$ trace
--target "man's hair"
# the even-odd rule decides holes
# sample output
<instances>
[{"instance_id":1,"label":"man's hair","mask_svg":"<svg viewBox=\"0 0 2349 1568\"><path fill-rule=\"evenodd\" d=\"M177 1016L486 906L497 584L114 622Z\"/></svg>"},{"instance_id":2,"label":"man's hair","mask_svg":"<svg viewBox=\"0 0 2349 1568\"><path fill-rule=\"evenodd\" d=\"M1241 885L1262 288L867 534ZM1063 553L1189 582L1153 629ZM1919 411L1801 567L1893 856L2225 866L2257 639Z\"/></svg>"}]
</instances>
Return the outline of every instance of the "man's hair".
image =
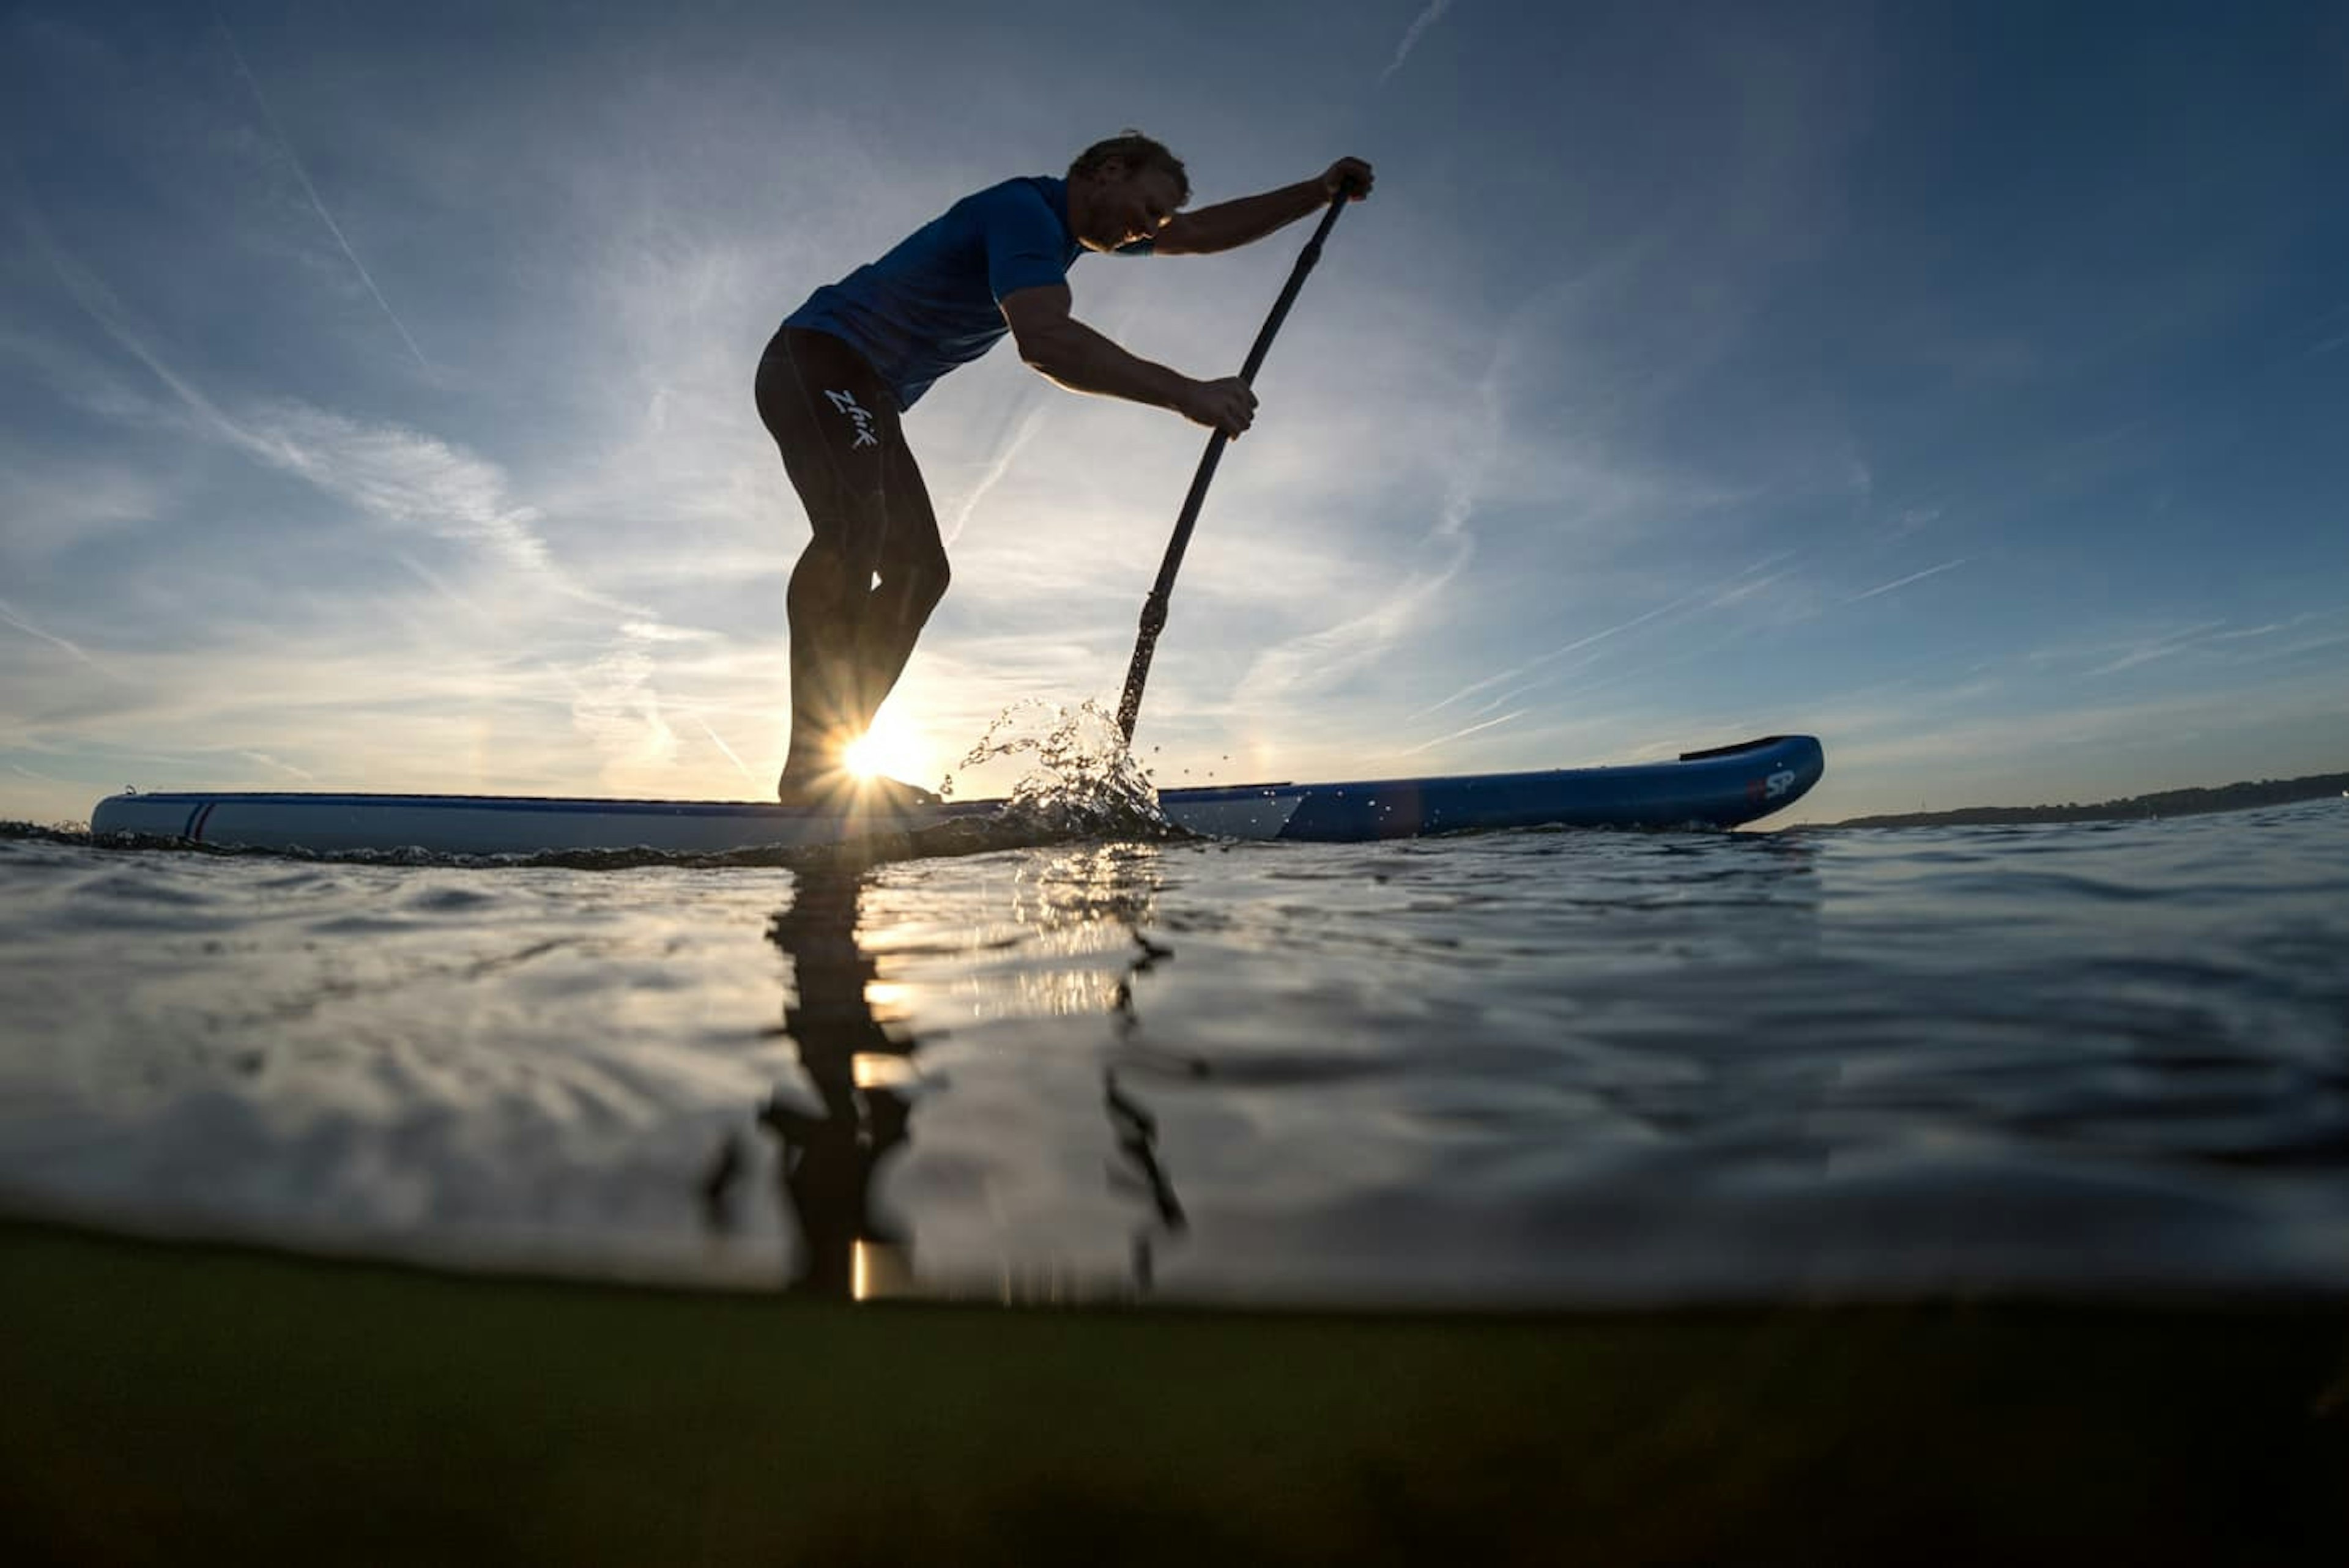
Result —
<instances>
[{"instance_id":1,"label":"man's hair","mask_svg":"<svg viewBox=\"0 0 2349 1568\"><path fill-rule=\"evenodd\" d=\"M1178 204L1188 202L1191 190L1184 164L1166 146L1130 127L1120 135L1098 141L1086 149L1071 163L1067 173L1070 180L1097 172L1111 158L1122 159L1131 171L1137 173L1154 168L1171 175L1178 190Z\"/></svg>"}]
</instances>

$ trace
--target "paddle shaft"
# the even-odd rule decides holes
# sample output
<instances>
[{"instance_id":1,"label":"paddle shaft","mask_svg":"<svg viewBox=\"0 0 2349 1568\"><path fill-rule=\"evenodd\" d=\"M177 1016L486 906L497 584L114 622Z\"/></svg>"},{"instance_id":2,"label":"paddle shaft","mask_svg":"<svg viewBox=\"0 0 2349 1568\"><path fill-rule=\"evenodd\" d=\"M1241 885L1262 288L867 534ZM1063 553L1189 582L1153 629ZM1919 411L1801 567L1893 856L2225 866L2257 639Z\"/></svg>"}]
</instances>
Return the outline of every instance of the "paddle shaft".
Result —
<instances>
[{"instance_id":1,"label":"paddle shaft","mask_svg":"<svg viewBox=\"0 0 2349 1568\"><path fill-rule=\"evenodd\" d=\"M1117 720L1125 741L1132 742L1140 704L1158 638L1165 624L1172 591L1206 494L1228 438L1219 429L1212 434L1190 487L1154 584L1142 612L1139 635L1124 684ZM1246 358L1239 378L1251 384L1307 276L1319 259L1323 244L1348 201L1343 192L1333 199L1316 231L1303 249L1289 277Z\"/></svg>"}]
</instances>

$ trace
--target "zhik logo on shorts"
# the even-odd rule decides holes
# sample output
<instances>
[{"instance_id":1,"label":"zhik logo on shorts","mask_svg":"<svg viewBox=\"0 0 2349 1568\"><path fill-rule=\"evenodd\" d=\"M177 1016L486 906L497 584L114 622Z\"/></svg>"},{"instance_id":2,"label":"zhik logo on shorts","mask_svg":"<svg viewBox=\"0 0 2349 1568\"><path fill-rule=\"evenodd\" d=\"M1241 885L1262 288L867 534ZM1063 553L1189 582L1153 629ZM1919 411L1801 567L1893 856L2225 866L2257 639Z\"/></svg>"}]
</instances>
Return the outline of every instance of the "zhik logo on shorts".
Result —
<instances>
[{"instance_id":1,"label":"zhik logo on shorts","mask_svg":"<svg viewBox=\"0 0 2349 1568\"><path fill-rule=\"evenodd\" d=\"M878 444L872 414L858 404L851 394L845 391L826 390L825 395L837 410L846 414L854 424L856 433L852 449Z\"/></svg>"}]
</instances>

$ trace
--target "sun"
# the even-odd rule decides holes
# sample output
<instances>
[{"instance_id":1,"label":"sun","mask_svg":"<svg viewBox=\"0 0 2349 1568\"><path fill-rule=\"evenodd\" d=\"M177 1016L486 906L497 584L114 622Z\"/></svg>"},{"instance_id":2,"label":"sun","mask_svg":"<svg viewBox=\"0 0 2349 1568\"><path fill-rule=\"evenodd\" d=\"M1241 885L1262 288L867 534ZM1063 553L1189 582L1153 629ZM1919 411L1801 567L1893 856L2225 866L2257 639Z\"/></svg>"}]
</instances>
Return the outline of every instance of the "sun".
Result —
<instances>
[{"instance_id":1,"label":"sun","mask_svg":"<svg viewBox=\"0 0 2349 1568\"><path fill-rule=\"evenodd\" d=\"M917 737L884 717L862 738L848 745L843 755L843 764L852 776L861 780L884 776L910 782L918 782L929 769L929 749Z\"/></svg>"},{"instance_id":2,"label":"sun","mask_svg":"<svg viewBox=\"0 0 2349 1568\"><path fill-rule=\"evenodd\" d=\"M884 770L879 757L881 747L873 735L869 733L849 745L843 754L843 764L851 774L860 779L871 779Z\"/></svg>"}]
</instances>

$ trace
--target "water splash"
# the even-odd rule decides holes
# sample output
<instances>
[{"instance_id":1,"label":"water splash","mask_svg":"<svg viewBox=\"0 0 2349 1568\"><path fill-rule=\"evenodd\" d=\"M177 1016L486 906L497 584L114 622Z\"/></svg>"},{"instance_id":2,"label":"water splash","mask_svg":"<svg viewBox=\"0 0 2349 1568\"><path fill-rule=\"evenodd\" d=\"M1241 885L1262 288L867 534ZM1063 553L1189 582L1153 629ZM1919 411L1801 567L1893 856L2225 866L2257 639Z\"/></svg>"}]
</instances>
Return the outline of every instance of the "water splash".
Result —
<instances>
[{"instance_id":1,"label":"water splash","mask_svg":"<svg viewBox=\"0 0 2349 1568\"><path fill-rule=\"evenodd\" d=\"M1022 699L1003 710L957 766L968 769L999 758L1032 753L1035 764L1007 796L1004 818L1030 828L1057 834L1146 833L1155 837L1174 831L1160 807L1155 789L1129 749L1112 716L1090 697L1072 708L1040 699ZM941 791L951 793L952 776L948 774Z\"/></svg>"}]
</instances>

